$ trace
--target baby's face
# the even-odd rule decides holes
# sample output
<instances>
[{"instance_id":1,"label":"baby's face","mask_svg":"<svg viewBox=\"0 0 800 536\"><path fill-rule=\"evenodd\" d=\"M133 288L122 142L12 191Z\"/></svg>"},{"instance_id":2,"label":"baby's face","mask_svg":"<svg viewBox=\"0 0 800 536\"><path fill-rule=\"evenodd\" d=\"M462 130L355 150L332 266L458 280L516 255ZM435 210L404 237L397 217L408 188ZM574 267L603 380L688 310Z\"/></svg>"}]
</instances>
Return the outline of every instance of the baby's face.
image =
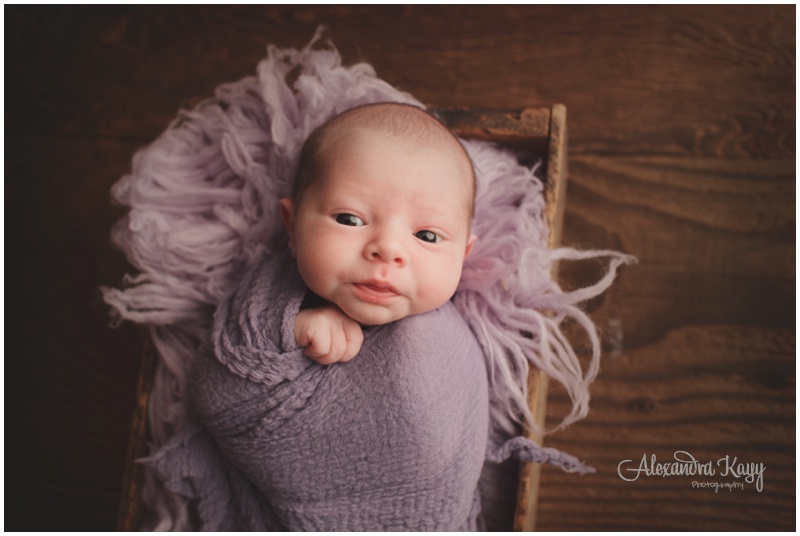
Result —
<instances>
[{"instance_id":1,"label":"baby's face","mask_svg":"<svg viewBox=\"0 0 800 536\"><path fill-rule=\"evenodd\" d=\"M282 200L284 218L290 233L290 244L304 282L314 293L338 306L349 316L364 325L378 325L435 309L447 302L454 293L460 279L463 262L475 239L469 232L469 209L471 201L471 175L465 158L458 159L452 151L395 139L382 134L361 131L353 135L345 154L337 155L327 177L311 184L297 208L288 200Z\"/></svg>"}]
</instances>

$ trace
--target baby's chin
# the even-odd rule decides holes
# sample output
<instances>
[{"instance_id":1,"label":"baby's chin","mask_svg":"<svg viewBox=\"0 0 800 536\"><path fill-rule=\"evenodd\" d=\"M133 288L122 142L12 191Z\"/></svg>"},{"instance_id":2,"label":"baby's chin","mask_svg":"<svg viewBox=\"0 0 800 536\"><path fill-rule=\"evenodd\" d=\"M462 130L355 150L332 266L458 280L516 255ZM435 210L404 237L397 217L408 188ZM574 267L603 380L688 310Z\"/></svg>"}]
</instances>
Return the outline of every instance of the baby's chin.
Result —
<instances>
[{"instance_id":1,"label":"baby's chin","mask_svg":"<svg viewBox=\"0 0 800 536\"><path fill-rule=\"evenodd\" d=\"M363 326L377 326L389 324L426 311L412 311L408 310L398 311L373 305L366 305L354 307L353 306L347 307L337 304L348 316Z\"/></svg>"},{"instance_id":2,"label":"baby's chin","mask_svg":"<svg viewBox=\"0 0 800 536\"><path fill-rule=\"evenodd\" d=\"M348 316L363 326L377 326L389 324L412 315L408 314L395 314L375 313L353 312L344 311Z\"/></svg>"}]
</instances>

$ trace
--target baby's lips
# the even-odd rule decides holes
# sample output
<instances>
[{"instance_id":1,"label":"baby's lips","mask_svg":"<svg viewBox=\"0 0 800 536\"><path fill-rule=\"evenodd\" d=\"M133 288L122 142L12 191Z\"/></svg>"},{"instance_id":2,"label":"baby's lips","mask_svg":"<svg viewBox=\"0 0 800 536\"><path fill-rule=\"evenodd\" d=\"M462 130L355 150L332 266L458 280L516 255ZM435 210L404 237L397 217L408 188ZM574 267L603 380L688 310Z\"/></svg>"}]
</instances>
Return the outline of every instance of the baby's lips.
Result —
<instances>
[{"instance_id":1,"label":"baby's lips","mask_svg":"<svg viewBox=\"0 0 800 536\"><path fill-rule=\"evenodd\" d=\"M383 292L389 294L393 294L398 295L400 294L396 288L392 285L386 281L378 280L372 279L374 280L369 280L360 282L355 284L360 286L365 287L376 292Z\"/></svg>"},{"instance_id":2,"label":"baby's lips","mask_svg":"<svg viewBox=\"0 0 800 536\"><path fill-rule=\"evenodd\" d=\"M363 282L361 283L355 283L353 287L359 299L365 302L380 305L388 305L394 302L397 298L401 296L393 287L387 287L382 284L376 284L369 282Z\"/></svg>"}]
</instances>

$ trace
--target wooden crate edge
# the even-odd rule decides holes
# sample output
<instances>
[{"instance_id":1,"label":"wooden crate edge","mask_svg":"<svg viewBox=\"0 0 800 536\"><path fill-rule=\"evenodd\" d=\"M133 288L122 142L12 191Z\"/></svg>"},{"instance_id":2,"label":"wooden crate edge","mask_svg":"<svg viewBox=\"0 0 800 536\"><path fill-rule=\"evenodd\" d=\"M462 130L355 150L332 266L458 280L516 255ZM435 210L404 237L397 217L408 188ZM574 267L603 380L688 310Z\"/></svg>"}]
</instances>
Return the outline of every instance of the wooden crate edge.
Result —
<instances>
[{"instance_id":1,"label":"wooden crate edge","mask_svg":"<svg viewBox=\"0 0 800 536\"><path fill-rule=\"evenodd\" d=\"M561 104L554 104L552 108L550 125L545 196L545 214L550 230L548 248L560 247L565 204L567 177L567 140L566 107ZM520 466L518 481L517 503L513 526L515 531L535 531L541 473L541 464L522 462ZM524 434L541 445L542 441L541 431L545 425L548 377L537 370L531 370L528 379L528 403L535 422L540 430L525 429ZM558 265L554 264L551 274L555 280L558 275Z\"/></svg>"}]
</instances>

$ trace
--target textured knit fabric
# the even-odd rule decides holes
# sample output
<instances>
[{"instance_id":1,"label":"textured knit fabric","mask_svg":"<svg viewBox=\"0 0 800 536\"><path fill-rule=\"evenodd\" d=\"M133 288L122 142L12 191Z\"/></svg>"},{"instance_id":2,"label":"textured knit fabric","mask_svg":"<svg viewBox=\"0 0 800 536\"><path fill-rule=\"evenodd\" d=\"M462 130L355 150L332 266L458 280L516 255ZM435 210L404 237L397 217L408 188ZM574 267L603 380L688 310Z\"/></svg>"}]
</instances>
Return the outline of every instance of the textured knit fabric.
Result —
<instances>
[{"instance_id":1,"label":"textured knit fabric","mask_svg":"<svg viewBox=\"0 0 800 536\"><path fill-rule=\"evenodd\" d=\"M260 264L245 279L239 291L220 308L215 318L213 352L206 352L196 361L191 377L191 395L201 418L228 460L253 482L277 513L283 527L292 530L474 530L477 485L487 449L488 429L488 390L483 352L461 316L450 303L434 311L364 330L365 339L359 354L351 362L322 366L304 356L293 339L294 320L306 293L288 254Z\"/></svg>"},{"instance_id":2,"label":"textured knit fabric","mask_svg":"<svg viewBox=\"0 0 800 536\"><path fill-rule=\"evenodd\" d=\"M172 490L198 500L198 510L205 530L398 530L431 531L475 530L480 509L479 479L485 462L498 463L512 457L557 465L569 471L586 471L579 461L554 449L540 447L520 436L498 445L489 442L489 396L485 360L479 344L454 306L449 303L433 311L381 326L365 328L362 349L353 361L323 366L304 356L293 337L294 321L307 292L288 253L260 262L243 280L240 289L216 311L211 348L197 356L190 378L190 395L202 426L189 425L150 461L162 479Z\"/></svg>"}]
</instances>

